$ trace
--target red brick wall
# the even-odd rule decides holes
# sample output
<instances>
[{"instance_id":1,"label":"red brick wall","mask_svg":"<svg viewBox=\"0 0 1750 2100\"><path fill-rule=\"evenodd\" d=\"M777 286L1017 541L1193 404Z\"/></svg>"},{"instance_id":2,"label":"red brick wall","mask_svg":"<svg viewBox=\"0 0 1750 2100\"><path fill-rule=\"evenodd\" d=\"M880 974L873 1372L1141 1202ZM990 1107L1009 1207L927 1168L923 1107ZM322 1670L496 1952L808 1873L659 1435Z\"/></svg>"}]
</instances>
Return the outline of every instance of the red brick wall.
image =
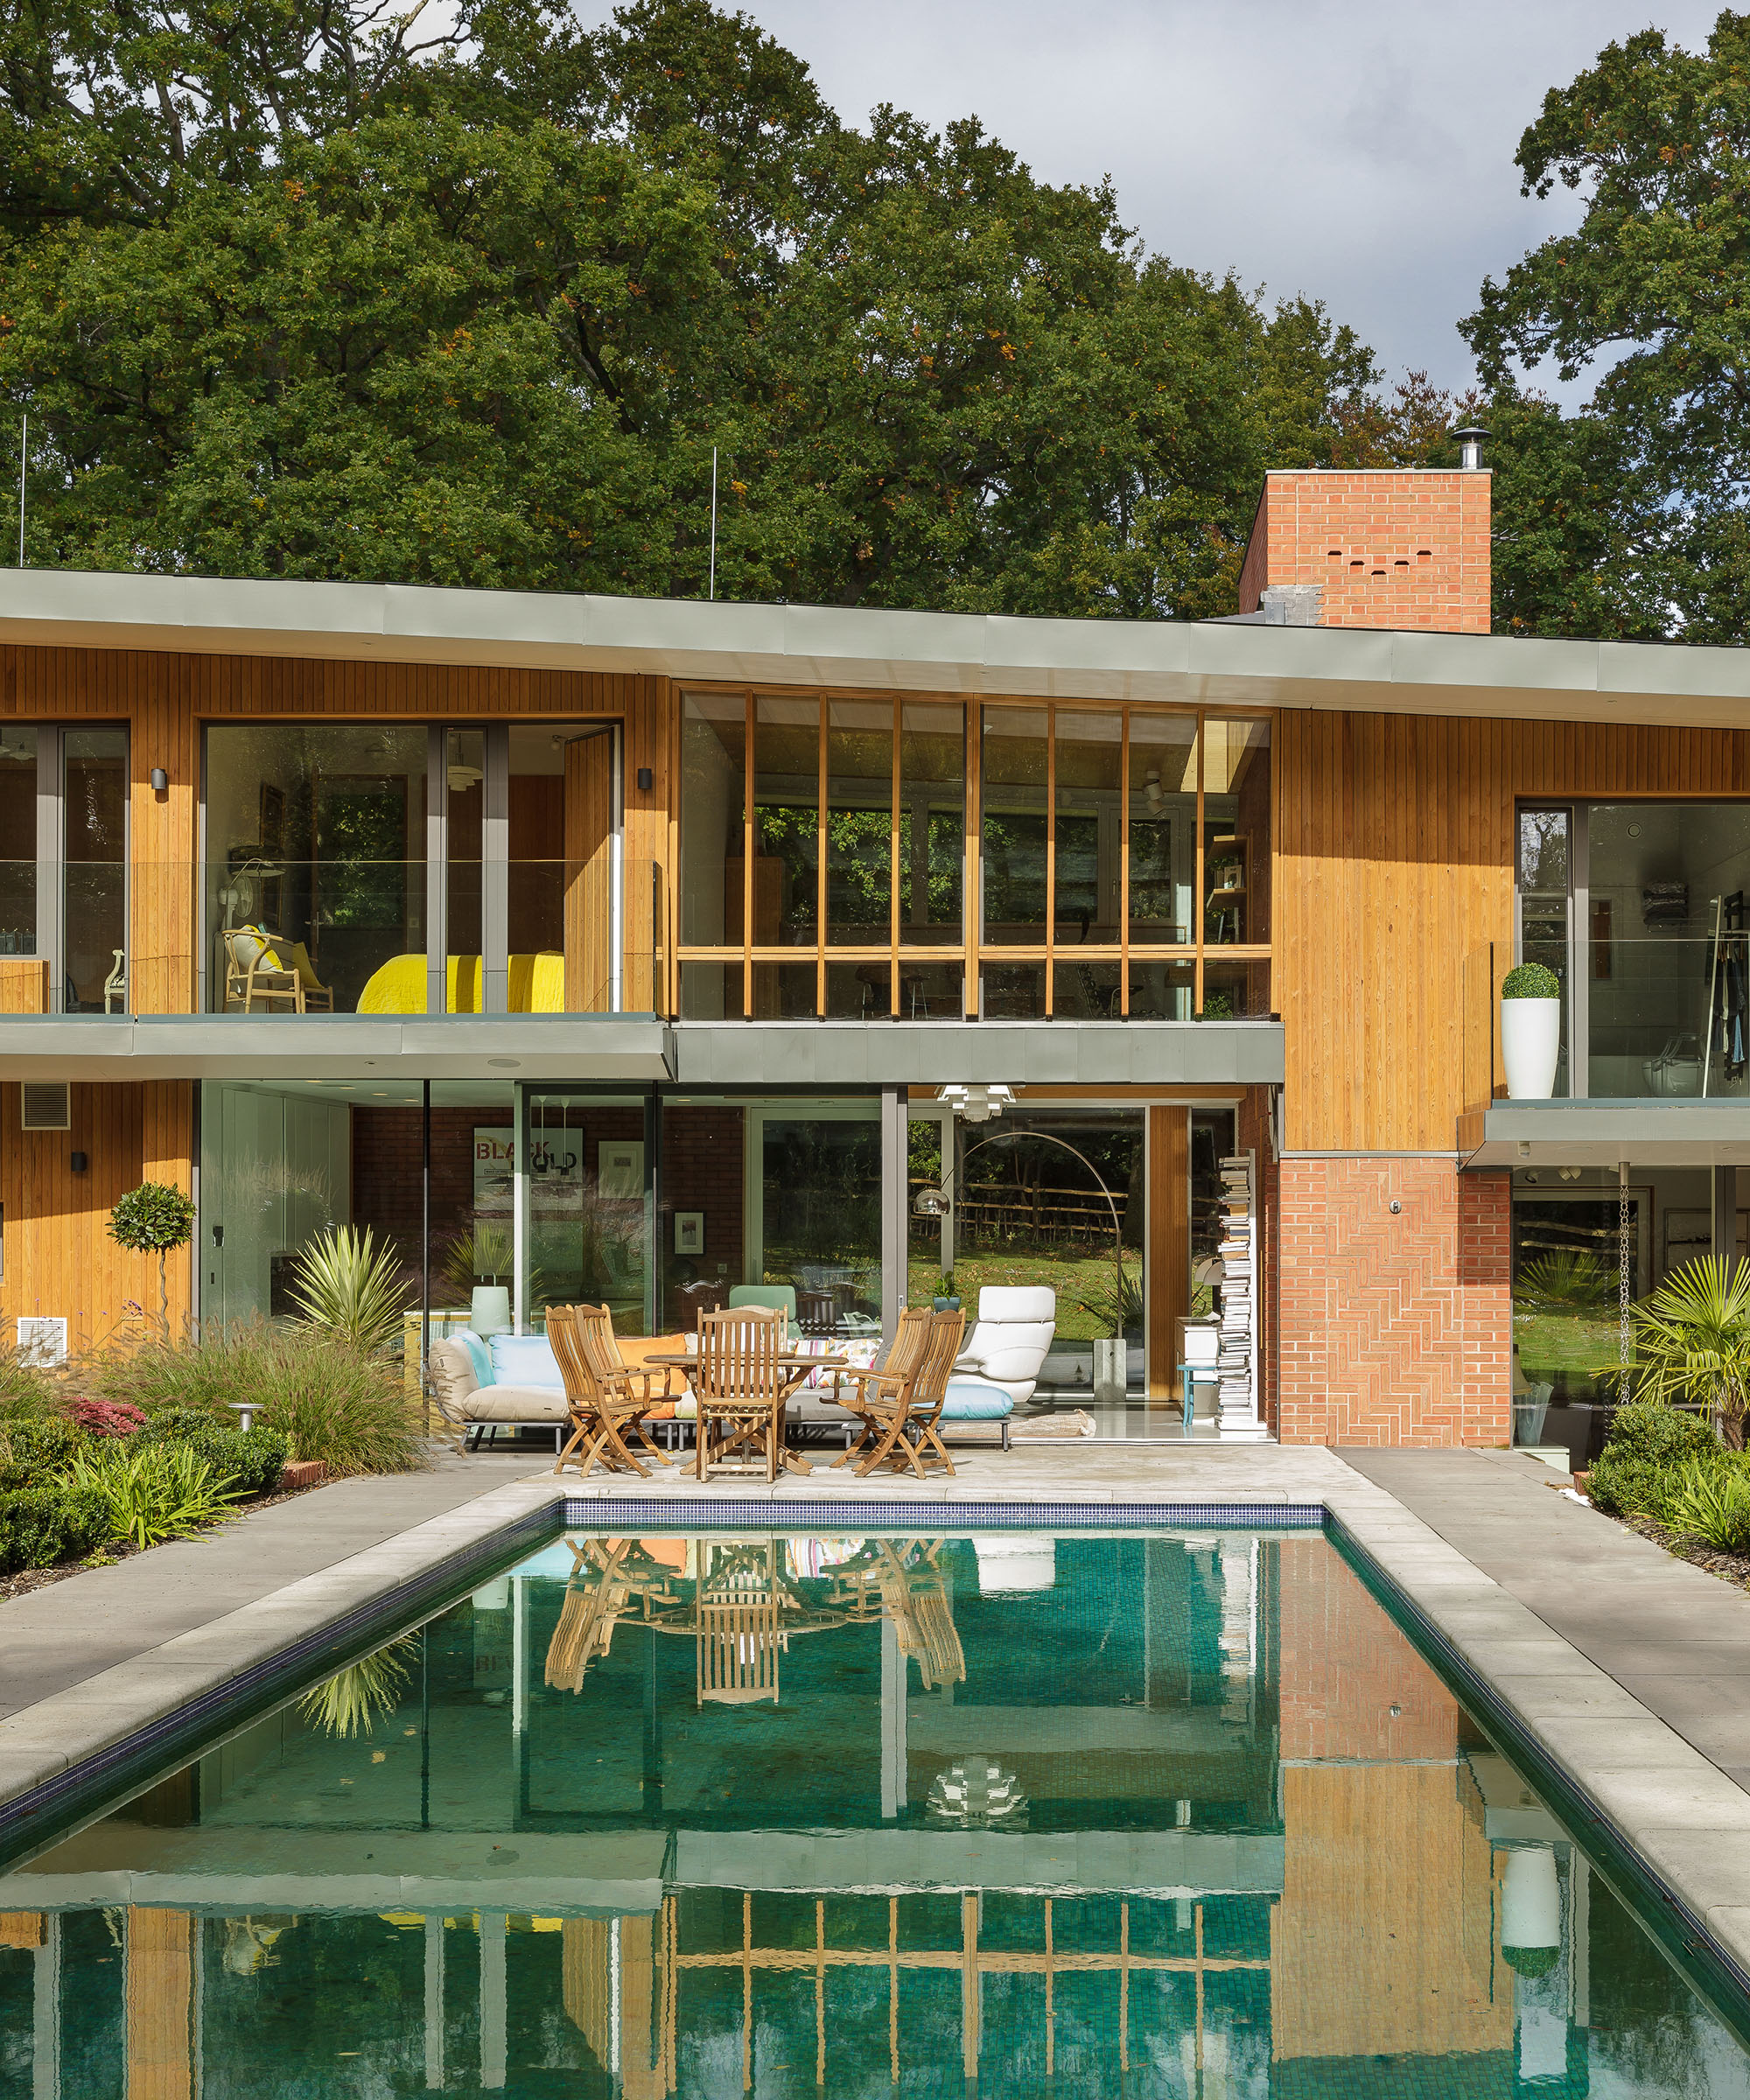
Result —
<instances>
[{"instance_id":1,"label":"red brick wall","mask_svg":"<svg viewBox=\"0 0 1750 2100\"><path fill-rule=\"evenodd\" d=\"M1306 470L1270 472L1242 572L1239 611L1256 611L1263 588L1278 585L1320 585L1323 591L1319 625L1485 634L1490 630L1490 478L1487 472L1438 470L1352 472Z\"/></svg>"},{"instance_id":2,"label":"red brick wall","mask_svg":"<svg viewBox=\"0 0 1750 2100\"><path fill-rule=\"evenodd\" d=\"M674 1288L696 1272L698 1278L714 1280L723 1264L726 1285L744 1282L744 1110L735 1107L712 1106L663 1108L662 1158L662 1214L658 1224L666 1301L670 1304L669 1326L690 1325L672 1302ZM704 1254L694 1260L674 1254L674 1214L694 1211L704 1213Z\"/></svg>"},{"instance_id":3,"label":"red brick wall","mask_svg":"<svg viewBox=\"0 0 1750 2100\"><path fill-rule=\"evenodd\" d=\"M1279 1169L1279 1327L1276 1337L1278 1432L1282 1442L1425 1446L1496 1446L1510 1440L1509 1178L1505 1174L1461 1174L1440 1158L1285 1159Z\"/></svg>"}]
</instances>

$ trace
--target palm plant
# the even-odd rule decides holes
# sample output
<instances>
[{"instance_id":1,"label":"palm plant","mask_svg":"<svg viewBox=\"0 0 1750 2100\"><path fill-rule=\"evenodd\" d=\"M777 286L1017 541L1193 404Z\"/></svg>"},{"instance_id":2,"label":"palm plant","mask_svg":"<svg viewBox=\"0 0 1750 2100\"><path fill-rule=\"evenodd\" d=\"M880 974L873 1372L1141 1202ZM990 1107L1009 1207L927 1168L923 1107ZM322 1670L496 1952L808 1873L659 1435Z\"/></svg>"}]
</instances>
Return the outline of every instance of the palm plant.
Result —
<instances>
[{"instance_id":1,"label":"palm plant","mask_svg":"<svg viewBox=\"0 0 1750 2100\"><path fill-rule=\"evenodd\" d=\"M347 1739L360 1733L370 1735L374 1718L387 1717L397 1704L406 1687L410 1667L406 1651L417 1642L418 1634L410 1633L400 1637L305 1692L298 1701L298 1710L306 1722L330 1735Z\"/></svg>"},{"instance_id":2,"label":"palm plant","mask_svg":"<svg viewBox=\"0 0 1750 2100\"><path fill-rule=\"evenodd\" d=\"M1601 1257L1586 1250L1558 1250L1523 1264L1515 1282L1515 1297L1522 1309L1533 1312L1574 1312L1598 1309L1607 1304L1616 1280L1609 1266Z\"/></svg>"},{"instance_id":3,"label":"palm plant","mask_svg":"<svg viewBox=\"0 0 1750 2100\"><path fill-rule=\"evenodd\" d=\"M1711 1256L1684 1264L1634 1308L1641 1397L1667 1403L1680 1400L1703 1403L1714 1412L1723 1441L1732 1449L1743 1449L1746 1395L1750 1393L1750 1266Z\"/></svg>"},{"instance_id":4,"label":"palm plant","mask_svg":"<svg viewBox=\"0 0 1750 2100\"><path fill-rule=\"evenodd\" d=\"M1717 1550L1740 1555L1750 1554L1750 1476L1734 1461L1718 1460L1712 1464L1691 1460L1679 1469L1664 1498L1660 1516L1668 1529Z\"/></svg>"},{"instance_id":5,"label":"palm plant","mask_svg":"<svg viewBox=\"0 0 1750 2100\"><path fill-rule=\"evenodd\" d=\"M371 1229L347 1226L330 1229L300 1251L292 1297L307 1324L332 1331L367 1354L377 1353L399 1334L410 1292L394 1247L375 1250Z\"/></svg>"}]
</instances>

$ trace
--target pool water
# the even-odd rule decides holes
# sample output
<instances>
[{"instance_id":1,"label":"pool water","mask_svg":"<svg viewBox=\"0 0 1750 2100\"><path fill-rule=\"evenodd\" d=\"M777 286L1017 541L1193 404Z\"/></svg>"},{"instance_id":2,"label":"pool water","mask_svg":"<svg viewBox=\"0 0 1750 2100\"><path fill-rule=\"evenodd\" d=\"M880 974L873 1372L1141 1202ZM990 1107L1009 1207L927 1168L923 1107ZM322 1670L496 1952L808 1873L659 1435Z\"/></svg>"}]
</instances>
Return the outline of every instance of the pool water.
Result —
<instances>
[{"instance_id":1,"label":"pool water","mask_svg":"<svg viewBox=\"0 0 1750 2100\"><path fill-rule=\"evenodd\" d=\"M1738 2021L1686 1981L1606 1880L1321 1534L1213 1530L1118 1536L598 1537L572 1534L0 1876L0 2092L41 2100L227 2100L487 2091L526 2096L998 2095L1280 2100L1750 2095Z\"/></svg>"}]
</instances>

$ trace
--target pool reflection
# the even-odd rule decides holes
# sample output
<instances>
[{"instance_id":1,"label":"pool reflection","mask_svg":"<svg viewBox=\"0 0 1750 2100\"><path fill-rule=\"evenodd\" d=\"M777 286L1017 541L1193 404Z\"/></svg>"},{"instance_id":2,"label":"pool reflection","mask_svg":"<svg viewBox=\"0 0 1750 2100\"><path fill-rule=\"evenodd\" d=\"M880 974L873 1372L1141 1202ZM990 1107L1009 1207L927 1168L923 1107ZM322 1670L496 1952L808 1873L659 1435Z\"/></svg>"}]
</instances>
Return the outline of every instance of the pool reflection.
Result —
<instances>
[{"instance_id":1,"label":"pool reflection","mask_svg":"<svg viewBox=\"0 0 1750 2100\"><path fill-rule=\"evenodd\" d=\"M0 2066L36 2099L487 2090L528 2096L931 2093L1219 2096L1742 2093L1746 2059L1321 1536L1192 1531L1130 1536L567 1537L0 1879Z\"/></svg>"}]
</instances>

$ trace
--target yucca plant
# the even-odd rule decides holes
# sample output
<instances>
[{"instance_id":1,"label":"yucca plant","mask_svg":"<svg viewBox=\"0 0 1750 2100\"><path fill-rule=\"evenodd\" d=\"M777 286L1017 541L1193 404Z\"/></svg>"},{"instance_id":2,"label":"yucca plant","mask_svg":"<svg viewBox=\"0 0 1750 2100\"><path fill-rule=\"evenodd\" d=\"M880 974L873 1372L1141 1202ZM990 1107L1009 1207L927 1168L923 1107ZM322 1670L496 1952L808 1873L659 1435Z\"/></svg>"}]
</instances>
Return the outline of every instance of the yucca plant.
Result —
<instances>
[{"instance_id":1,"label":"yucca plant","mask_svg":"<svg viewBox=\"0 0 1750 2100\"><path fill-rule=\"evenodd\" d=\"M1642 1398L1669 1402L1685 1400L1707 1405L1717 1416L1723 1442L1731 1449L1743 1449L1746 1395L1750 1393L1750 1266L1711 1256L1684 1264L1633 1310L1637 1334L1638 1392Z\"/></svg>"},{"instance_id":2,"label":"yucca plant","mask_svg":"<svg viewBox=\"0 0 1750 2100\"><path fill-rule=\"evenodd\" d=\"M242 1494L228 1476L215 1474L213 1466L187 1446L165 1444L130 1450L125 1443L113 1441L73 1460L66 1477L71 1488L92 1490L103 1498L110 1516L113 1536L126 1537L141 1549L192 1534L231 1515Z\"/></svg>"},{"instance_id":3,"label":"yucca plant","mask_svg":"<svg viewBox=\"0 0 1750 2100\"><path fill-rule=\"evenodd\" d=\"M405 1690L410 1670L407 1651L419 1640L416 1633L402 1635L303 1694L297 1703L303 1719L330 1735L345 1739L372 1732L374 1720L391 1713Z\"/></svg>"},{"instance_id":4,"label":"yucca plant","mask_svg":"<svg viewBox=\"0 0 1750 2100\"><path fill-rule=\"evenodd\" d=\"M376 1249L370 1228L331 1228L300 1252L291 1298L307 1324L329 1330L369 1354L384 1348L399 1334L411 1292L393 1246Z\"/></svg>"},{"instance_id":5,"label":"yucca plant","mask_svg":"<svg viewBox=\"0 0 1750 2100\"><path fill-rule=\"evenodd\" d=\"M1144 1326L1145 1313L1141 1278L1126 1270L1118 1273L1116 1290L1102 1291L1079 1301L1082 1309L1091 1314L1100 1325L1102 1333L1113 1336L1138 1333Z\"/></svg>"},{"instance_id":6,"label":"yucca plant","mask_svg":"<svg viewBox=\"0 0 1750 2100\"><path fill-rule=\"evenodd\" d=\"M1678 1469L1663 1498L1660 1516L1669 1530L1720 1551L1750 1555L1750 1476L1739 1463L1690 1461Z\"/></svg>"}]
</instances>

